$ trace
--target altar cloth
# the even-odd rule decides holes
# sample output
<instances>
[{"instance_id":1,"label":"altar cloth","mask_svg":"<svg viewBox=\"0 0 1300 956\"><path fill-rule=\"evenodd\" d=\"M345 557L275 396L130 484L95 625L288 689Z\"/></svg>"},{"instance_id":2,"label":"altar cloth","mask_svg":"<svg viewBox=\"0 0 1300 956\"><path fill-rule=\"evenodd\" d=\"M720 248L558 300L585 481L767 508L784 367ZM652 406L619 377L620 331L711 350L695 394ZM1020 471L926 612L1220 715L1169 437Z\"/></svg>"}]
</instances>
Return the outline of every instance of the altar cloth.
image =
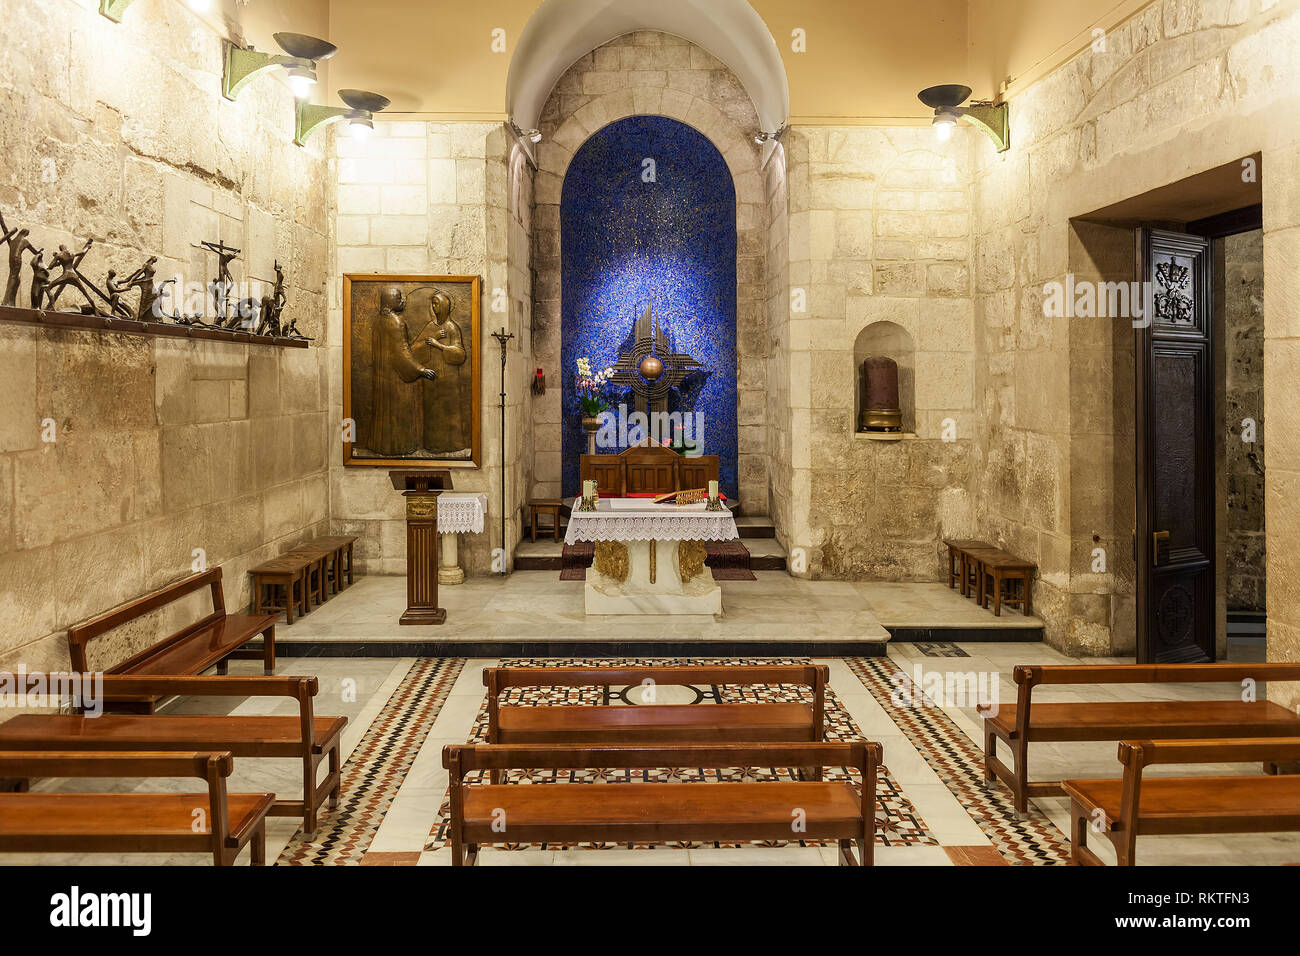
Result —
<instances>
[{"instance_id":1,"label":"altar cloth","mask_svg":"<svg viewBox=\"0 0 1300 956\"><path fill-rule=\"evenodd\" d=\"M487 493L466 493L446 492L438 497L437 510L437 525L439 534L480 533L484 530L488 498Z\"/></svg>"},{"instance_id":2,"label":"altar cloth","mask_svg":"<svg viewBox=\"0 0 1300 956\"><path fill-rule=\"evenodd\" d=\"M739 535L733 515L729 510L707 512L705 503L682 506L671 504L657 505L648 502L629 499L600 499L595 512L578 511L581 498L573 501L565 542L570 545L580 542L673 540L682 541L717 541L737 539Z\"/></svg>"}]
</instances>

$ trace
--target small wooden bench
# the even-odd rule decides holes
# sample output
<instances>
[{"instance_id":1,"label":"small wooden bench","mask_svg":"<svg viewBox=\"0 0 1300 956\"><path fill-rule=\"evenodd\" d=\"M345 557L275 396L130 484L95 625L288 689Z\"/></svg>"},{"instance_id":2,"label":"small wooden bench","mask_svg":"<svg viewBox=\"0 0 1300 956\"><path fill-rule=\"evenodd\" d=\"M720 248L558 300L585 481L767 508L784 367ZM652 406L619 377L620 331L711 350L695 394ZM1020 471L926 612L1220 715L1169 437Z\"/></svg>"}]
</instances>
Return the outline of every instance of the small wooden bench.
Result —
<instances>
[{"instance_id":1,"label":"small wooden bench","mask_svg":"<svg viewBox=\"0 0 1300 956\"><path fill-rule=\"evenodd\" d=\"M1032 581L1037 569L1036 564L999 550L994 552L973 551L971 556L978 564L978 602L986 609L992 601L994 616L1000 616L1002 605L1007 604L1018 607L1025 616L1032 616ZM1014 585L1019 582L1018 591L1014 588L1004 593L1004 584Z\"/></svg>"},{"instance_id":2,"label":"small wooden bench","mask_svg":"<svg viewBox=\"0 0 1300 956\"><path fill-rule=\"evenodd\" d=\"M305 561L303 576L305 595L305 607L309 611L324 604L332 594L330 567L336 549L311 542L288 551L283 557Z\"/></svg>"},{"instance_id":3,"label":"small wooden bench","mask_svg":"<svg viewBox=\"0 0 1300 956\"><path fill-rule=\"evenodd\" d=\"M567 502L555 499L529 499L528 504L530 519L530 527L531 541L536 543L538 530L538 515L550 515L552 524L553 539L557 542L561 540L561 513L568 508Z\"/></svg>"},{"instance_id":4,"label":"small wooden bench","mask_svg":"<svg viewBox=\"0 0 1300 956\"><path fill-rule=\"evenodd\" d=\"M205 587L210 589L213 611L168 637L103 672L107 674L146 676L196 675L213 666L224 675L229 659L262 659L265 674L273 673L275 664L274 615L231 615L226 612L222 584L222 569L218 567L182 580L87 622L69 628L68 637L72 669L82 672L92 671L87 659L87 644L100 636L179 600ZM158 698L125 701L109 697L110 701L127 705L151 713ZM263 638L262 649L244 648L258 634Z\"/></svg>"},{"instance_id":5,"label":"small wooden bench","mask_svg":"<svg viewBox=\"0 0 1300 956\"><path fill-rule=\"evenodd\" d=\"M341 784L340 739L348 718L313 716L313 699L318 691L318 678L277 676L263 677L129 677L104 675L103 691L117 698L158 699L171 696L238 697L289 697L298 701L299 715L131 715L23 714L0 724L0 751L193 751L216 750L229 752L237 757L297 758L302 762L303 800L276 800L270 812L272 816L301 816L307 835L316 832L319 808L328 800L330 806L337 806ZM328 759L327 779L317 783L318 766Z\"/></svg>"},{"instance_id":6,"label":"small wooden bench","mask_svg":"<svg viewBox=\"0 0 1300 956\"><path fill-rule=\"evenodd\" d=\"M475 865L479 845L496 843L685 842L796 840L837 840L841 865L873 865L876 780L883 750L878 742L849 742L575 746L529 745L449 745L444 748L443 765L450 772L452 865ZM500 772L517 768L655 768L800 767L850 766L861 770L863 784L861 799L849 782L796 781L677 783L507 785L465 785L464 776L473 771Z\"/></svg>"},{"instance_id":7,"label":"small wooden bench","mask_svg":"<svg viewBox=\"0 0 1300 956\"><path fill-rule=\"evenodd\" d=\"M1300 680L1300 663L1217 663L1209 664L1125 665L1017 665L1012 673L1017 686L1017 704L999 706L997 713L984 716L985 752L985 788L992 788L999 779L1013 791L1016 814L1025 815L1029 796L1061 794L1061 783L1028 781L1027 749L1031 742L1115 741L1132 738L1178 739L1300 736L1300 716L1273 702L1258 700L1093 701L1066 703L1031 703L1035 685L1222 682L1229 683ZM997 740L1002 740L1014 753L1014 771L997 759Z\"/></svg>"},{"instance_id":8,"label":"small wooden bench","mask_svg":"<svg viewBox=\"0 0 1300 956\"><path fill-rule=\"evenodd\" d=\"M1089 831L1105 836L1115 848L1118 866L1135 866L1136 839L1139 835L1289 832L1300 831L1300 776L1142 777L1146 766L1158 765L1300 760L1300 737L1166 741L1126 741L1119 743L1119 758L1123 766L1123 779L1068 779L1061 784L1071 800L1072 862L1078 865L1104 865L1086 843Z\"/></svg>"},{"instance_id":9,"label":"small wooden bench","mask_svg":"<svg viewBox=\"0 0 1300 956\"><path fill-rule=\"evenodd\" d=\"M339 593L354 582L353 569L353 553L357 536L326 536L312 540L311 544L315 547L329 550L326 572L332 593Z\"/></svg>"},{"instance_id":10,"label":"small wooden bench","mask_svg":"<svg viewBox=\"0 0 1300 956\"><path fill-rule=\"evenodd\" d=\"M153 752L104 753L72 752L0 752L0 776L19 778L50 777L195 778L206 781L207 793L0 793L0 852L68 853L211 852L215 866L231 866L246 845L251 845L251 865L266 865L265 823L274 801L273 793L227 793L226 780L234 766L230 752L159 753Z\"/></svg>"},{"instance_id":11,"label":"small wooden bench","mask_svg":"<svg viewBox=\"0 0 1300 956\"><path fill-rule=\"evenodd\" d=\"M827 666L732 666L598 667L530 667L484 668L483 677L488 699L488 744L532 743L537 744L821 741L824 737L825 689L830 675ZM538 687L628 686L638 688L648 684L668 686L786 684L811 687L811 702L694 704L520 706L500 704L500 695L509 688Z\"/></svg>"},{"instance_id":12,"label":"small wooden bench","mask_svg":"<svg viewBox=\"0 0 1300 956\"><path fill-rule=\"evenodd\" d=\"M262 563L249 571L252 581L252 611L254 615L283 612L289 625L294 623L295 613L304 617L309 611L306 576L310 560L303 555L287 554ZM283 598L282 604L278 599L282 592Z\"/></svg>"},{"instance_id":13,"label":"small wooden bench","mask_svg":"<svg viewBox=\"0 0 1300 956\"><path fill-rule=\"evenodd\" d=\"M943 544L947 547L948 561L948 587L953 588L960 582L960 592L963 597L967 596L970 577L969 552L974 549L992 549L991 545L983 541L971 539L944 539Z\"/></svg>"}]
</instances>

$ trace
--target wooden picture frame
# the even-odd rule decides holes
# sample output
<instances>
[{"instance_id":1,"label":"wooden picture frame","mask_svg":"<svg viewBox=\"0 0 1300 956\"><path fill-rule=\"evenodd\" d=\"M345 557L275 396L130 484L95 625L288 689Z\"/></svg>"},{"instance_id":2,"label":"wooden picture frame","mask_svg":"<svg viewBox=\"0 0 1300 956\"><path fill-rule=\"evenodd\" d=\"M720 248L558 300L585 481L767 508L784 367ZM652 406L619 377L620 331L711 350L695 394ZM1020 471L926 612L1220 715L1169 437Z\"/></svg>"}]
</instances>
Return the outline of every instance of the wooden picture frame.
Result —
<instances>
[{"instance_id":1,"label":"wooden picture frame","mask_svg":"<svg viewBox=\"0 0 1300 956\"><path fill-rule=\"evenodd\" d=\"M479 468L482 463L482 278L477 276L345 274L343 292L343 460L345 466L386 468L425 465L443 468Z\"/></svg>"}]
</instances>

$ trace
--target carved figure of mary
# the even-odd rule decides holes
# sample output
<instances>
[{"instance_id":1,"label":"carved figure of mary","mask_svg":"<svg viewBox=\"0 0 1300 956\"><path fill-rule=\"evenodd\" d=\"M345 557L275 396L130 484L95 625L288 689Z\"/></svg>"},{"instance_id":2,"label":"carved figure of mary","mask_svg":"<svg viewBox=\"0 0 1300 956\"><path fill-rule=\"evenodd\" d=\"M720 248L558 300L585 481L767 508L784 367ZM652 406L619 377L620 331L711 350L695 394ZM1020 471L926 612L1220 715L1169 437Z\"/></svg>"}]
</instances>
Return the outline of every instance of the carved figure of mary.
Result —
<instances>
[{"instance_id":1,"label":"carved figure of mary","mask_svg":"<svg viewBox=\"0 0 1300 956\"><path fill-rule=\"evenodd\" d=\"M436 380L423 383L423 447L436 456L448 456L468 452L472 444L472 436L465 426L467 421L465 409L468 404L468 391L471 387L469 376L462 375L461 369L467 362L468 354L460 327L451 317L452 301L445 293L436 292L430 302L431 319L421 333L420 354L438 374Z\"/></svg>"}]
</instances>

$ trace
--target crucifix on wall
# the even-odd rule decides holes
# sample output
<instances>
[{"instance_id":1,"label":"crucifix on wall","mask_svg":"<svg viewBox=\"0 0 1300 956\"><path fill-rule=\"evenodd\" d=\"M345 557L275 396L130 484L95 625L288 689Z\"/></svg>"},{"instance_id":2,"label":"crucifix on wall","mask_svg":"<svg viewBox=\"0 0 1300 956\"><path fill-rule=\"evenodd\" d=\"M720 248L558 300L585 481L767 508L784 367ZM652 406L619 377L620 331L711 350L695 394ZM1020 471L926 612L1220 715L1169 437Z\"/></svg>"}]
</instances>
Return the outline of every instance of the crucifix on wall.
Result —
<instances>
[{"instance_id":1,"label":"crucifix on wall","mask_svg":"<svg viewBox=\"0 0 1300 956\"><path fill-rule=\"evenodd\" d=\"M635 324L630 349L622 354L613 366L613 374L610 380L615 386L630 389L633 393L637 411L644 413L669 411L668 396L675 391L680 393L684 385L693 384L692 379L708 375L704 365L689 354L674 351L656 316L651 302Z\"/></svg>"}]
</instances>

